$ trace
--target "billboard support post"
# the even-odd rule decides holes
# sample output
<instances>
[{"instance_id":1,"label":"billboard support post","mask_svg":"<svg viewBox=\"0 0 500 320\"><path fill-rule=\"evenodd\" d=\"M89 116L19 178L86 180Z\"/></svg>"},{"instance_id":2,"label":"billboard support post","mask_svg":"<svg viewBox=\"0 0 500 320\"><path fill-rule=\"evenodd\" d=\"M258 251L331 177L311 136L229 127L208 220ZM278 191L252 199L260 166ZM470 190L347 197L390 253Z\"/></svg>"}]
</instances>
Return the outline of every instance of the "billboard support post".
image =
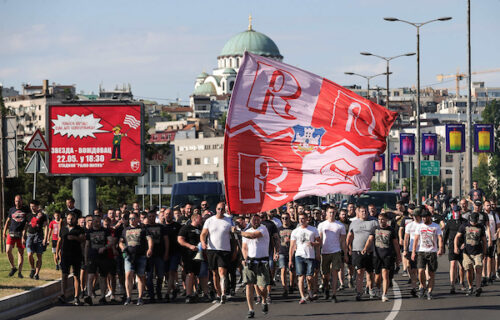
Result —
<instances>
[{"instance_id":1,"label":"billboard support post","mask_svg":"<svg viewBox=\"0 0 500 320\"><path fill-rule=\"evenodd\" d=\"M96 182L94 177L81 177L73 180L73 196L75 200L75 206L79 208L82 212L82 216L92 215L97 206L96 199Z\"/></svg>"}]
</instances>

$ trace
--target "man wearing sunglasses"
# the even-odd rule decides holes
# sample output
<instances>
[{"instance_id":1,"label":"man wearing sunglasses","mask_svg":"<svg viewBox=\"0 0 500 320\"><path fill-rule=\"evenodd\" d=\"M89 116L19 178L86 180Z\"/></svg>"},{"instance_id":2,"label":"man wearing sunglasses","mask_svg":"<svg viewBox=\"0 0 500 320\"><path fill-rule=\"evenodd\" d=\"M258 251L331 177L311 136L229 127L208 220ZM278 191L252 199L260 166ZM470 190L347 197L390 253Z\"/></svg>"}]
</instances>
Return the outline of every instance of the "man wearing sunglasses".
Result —
<instances>
[{"instance_id":1,"label":"man wearing sunglasses","mask_svg":"<svg viewBox=\"0 0 500 320\"><path fill-rule=\"evenodd\" d=\"M283 288L283 297L287 297L289 292L292 293L294 289L293 286L295 275L293 268L288 268L290 241L291 234L294 228L294 226L291 221L290 215L286 212L281 215L282 226L278 228L279 238L280 238L279 257L278 261L281 274L281 280ZM288 286L287 279L287 269L289 269L289 282L290 286Z\"/></svg>"}]
</instances>

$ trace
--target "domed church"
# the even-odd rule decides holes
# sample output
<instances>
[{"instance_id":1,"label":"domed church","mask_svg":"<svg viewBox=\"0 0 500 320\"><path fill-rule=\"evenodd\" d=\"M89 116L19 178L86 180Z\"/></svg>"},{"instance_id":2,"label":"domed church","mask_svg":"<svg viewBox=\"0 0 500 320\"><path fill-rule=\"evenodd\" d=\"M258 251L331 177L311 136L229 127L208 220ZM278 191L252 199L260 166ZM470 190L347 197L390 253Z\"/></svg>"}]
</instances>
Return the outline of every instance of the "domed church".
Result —
<instances>
[{"instance_id":1,"label":"domed church","mask_svg":"<svg viewBox=\"0 0 500 320\"><path fill-rule=\"evenodd\" d=\"M221 113L227 110L237 73L241 64L243 57L245 51L280 61L282 61L283 57L274 41L264 34L254 30L252 26L252 18L250 15L248 29L232 37L224 46L221 52L217 58L217 68L213 70L212 75L202 72L196 79L194 91L190 98L190 103L193 110L193 115L197 118L208 118L215 119L219 117Z\"/></svg>"}]
</instances>

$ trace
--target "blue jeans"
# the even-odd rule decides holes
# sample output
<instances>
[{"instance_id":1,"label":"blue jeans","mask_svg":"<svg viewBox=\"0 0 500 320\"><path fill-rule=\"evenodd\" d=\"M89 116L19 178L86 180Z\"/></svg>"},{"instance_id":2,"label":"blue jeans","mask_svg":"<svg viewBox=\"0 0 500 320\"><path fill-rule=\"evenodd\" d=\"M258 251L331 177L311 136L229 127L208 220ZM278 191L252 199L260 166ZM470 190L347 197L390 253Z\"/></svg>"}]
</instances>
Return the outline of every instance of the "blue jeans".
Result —
<instances>
[{"instance_id":1,"label":"blue jeans","mask_svg":"<svg viewBox=\"0 0 500 320\"><path fill-rule=\"evenodd\" d=\"M299 256L295 256L295 267L297 276L306 275L311 277L314 273L314 263L315 259L309 258L304 258Z\"/></svg>"},{"instance_id":2,"label":"blue jeans","mask_svg":"<svg viewBox=\"0 0 500 320\"><path fill-rule=\"evenodd\" d=\"M146 267L146 256L139 256L132 260L130 256L128 256L128 257L124 259L124 266L125 272L134 272L139 276L144 276Z\"/></svg>"},{"instance_id":3,"label":"blue jeans","mask_svg":"<svg viewBox=\"0 0 500 320\"><path fill-rule=\"evenodd\" d=\"M147 259L147 271L146 276L147 278L146 283L149 295L152 299L154 296L154 289L153 280L156 274L156 290L157 296L161 297L161 291L164 274L164 269L165 263L162 257L154 257L154 256Z\"/></svg>"}]
</instances>

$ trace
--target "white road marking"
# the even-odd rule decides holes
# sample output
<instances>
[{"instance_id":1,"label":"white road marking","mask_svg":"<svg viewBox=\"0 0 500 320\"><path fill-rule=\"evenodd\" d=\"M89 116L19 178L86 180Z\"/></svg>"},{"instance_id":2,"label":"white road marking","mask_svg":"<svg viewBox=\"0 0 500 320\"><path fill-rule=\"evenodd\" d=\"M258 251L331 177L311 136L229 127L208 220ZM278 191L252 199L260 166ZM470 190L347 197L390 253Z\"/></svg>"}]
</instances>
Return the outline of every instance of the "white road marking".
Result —
<instances>
[{"instance_id":1,"label":"white road marking","mask_svg":"<svg viewBox=\"0 0 500 320\"><path fill-rule=\"evenodd\" d=\"M394 320L398 314L401 308L402 304L402 297L400 289L396 281L394 279L393 282L393 289L394 295L395 297L393 306L391 311L387 317L386 316L385 320Z\"/></svg>"},{"instance_id":2,"label":"white road marking","mask_svg":"<svg viewBox=\"0 0 500 320\"><path fill-rule=\"evenodd\" d=\"M196 320L204 316L221 306L221 304L217 302L215 304L205 310L194 316L187 319L188 320ZM242 286L241 285L241 284L237 284L235 292L236 291L237 293Z\"/></svg>"}]
</instances>

